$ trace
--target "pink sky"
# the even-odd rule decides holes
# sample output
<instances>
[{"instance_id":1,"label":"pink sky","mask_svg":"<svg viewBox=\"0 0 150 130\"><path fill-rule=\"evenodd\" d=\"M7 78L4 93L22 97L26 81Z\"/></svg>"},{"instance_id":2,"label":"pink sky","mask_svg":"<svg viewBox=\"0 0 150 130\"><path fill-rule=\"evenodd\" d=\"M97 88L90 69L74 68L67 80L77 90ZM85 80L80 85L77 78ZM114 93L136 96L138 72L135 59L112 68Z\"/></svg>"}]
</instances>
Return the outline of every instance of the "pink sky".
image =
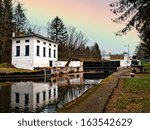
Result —
<instances>
[{"instance_id":1,"label":"pink sky","mask_svg":"<svg viewBox=\"0 0 150 130\"><path fill-rule=\"evenodd\" d=\"M114 18L114 16L110 10L109 4L116 0L62 0L19 0L24 4L24 8L27 10L26 13L28 18L32 24L36 24L41 26L46 27L47 22L53 20L55 16L59 16L63 20L65 25L68 26L75 26L80 32L80 30L88 37L89 41L88 45L91 45L95 43L93 42L97 42L102 50L104 50L108 52L117 53L121 53L127 50L128 49L123 46L129 44L130 44L130 50L131 54L133 53L136 46L139 42L139 40L135 31L130 32L128 35L121 37L117 37L113 34L124 26L116 24L111 21L111 18ZM43 31L40 33L45 33L43 28Z\"/></svg>"}]
</instances>

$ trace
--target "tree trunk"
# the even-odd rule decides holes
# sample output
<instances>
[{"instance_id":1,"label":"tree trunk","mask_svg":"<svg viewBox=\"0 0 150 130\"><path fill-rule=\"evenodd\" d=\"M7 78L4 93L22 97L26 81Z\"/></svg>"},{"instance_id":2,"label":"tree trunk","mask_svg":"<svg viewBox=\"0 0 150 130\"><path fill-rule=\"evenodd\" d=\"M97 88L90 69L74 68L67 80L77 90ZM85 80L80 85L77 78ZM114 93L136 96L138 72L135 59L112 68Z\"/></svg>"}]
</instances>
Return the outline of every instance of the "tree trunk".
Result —
<instances>
[{"instance_id":1,"label":"tree trunk","mask_svg":"<svg viewBox=\"0 0 150 130\"><path fill-rule=\"evenodd\" d=\"M8 39L4 41L2 48L2 63L7 62L7 63L11 63L11 51L12 53L11 49L12 45L11 40L8 40Z\"/></svg>"}]
</instances>

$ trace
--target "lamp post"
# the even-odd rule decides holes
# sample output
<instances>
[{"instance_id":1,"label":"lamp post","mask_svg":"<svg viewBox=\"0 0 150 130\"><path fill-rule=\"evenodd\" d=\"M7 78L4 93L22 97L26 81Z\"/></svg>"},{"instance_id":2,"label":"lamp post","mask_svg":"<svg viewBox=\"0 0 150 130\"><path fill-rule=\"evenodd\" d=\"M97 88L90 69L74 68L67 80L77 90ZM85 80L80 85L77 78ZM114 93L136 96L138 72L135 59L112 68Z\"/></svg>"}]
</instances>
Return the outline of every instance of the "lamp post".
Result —
<instances>
[{"instance_id":1,"label":"lamp post","mask_svg":"<svg viewBox=\"0 0 150 130\"><path fill-rule=\"evenodd\" d=\"M129 43L128 46L128 59L130 55L129 54Z\"/></svg>"},{"instance_id":2,"label":"lamp post","mask_svg":"<svg viewBox=\"0 0 150 130\"><path fill-rule=\"evenodd\" d=\"M123 46L128 48L128 59L130 55L129 54L129 44L127 45Z\"/></svg>"}]
</instances>

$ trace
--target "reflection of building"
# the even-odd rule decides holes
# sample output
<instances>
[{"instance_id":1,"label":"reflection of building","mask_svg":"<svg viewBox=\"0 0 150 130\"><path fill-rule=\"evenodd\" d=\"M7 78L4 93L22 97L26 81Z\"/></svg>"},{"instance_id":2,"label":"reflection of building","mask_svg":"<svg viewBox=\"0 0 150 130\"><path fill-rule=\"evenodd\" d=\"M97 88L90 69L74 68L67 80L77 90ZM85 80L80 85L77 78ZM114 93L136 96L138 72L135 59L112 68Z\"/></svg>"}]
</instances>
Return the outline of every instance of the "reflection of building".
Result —
<instances>
[{"instance_id":1,"label":"reflection of building","mask_svg":"<svg viewBox=\"0 0 150 130\"><path fill-rule=\"evenodd\" d=\"M25 82L24 82L19 82L21 83L13 83L11 87L11 106L13 110L20 111L34 112L41 109L43 107L49 104L55 102L53 101L57 101L58 95L58 88L56 84L44 83Z\"/></svg>"},{"instance_id":2,"label":"reflection of building","mask_svg":"<svg viewBox=\"0 0 150 130\"><path fill-rule=\"evenodd\" d=\"M82 74L70 75L57 79L57 82L58 86L65 86L72 85L70 86L81 85L83 82L83 72Z\"/></svg>"}]
</instances>

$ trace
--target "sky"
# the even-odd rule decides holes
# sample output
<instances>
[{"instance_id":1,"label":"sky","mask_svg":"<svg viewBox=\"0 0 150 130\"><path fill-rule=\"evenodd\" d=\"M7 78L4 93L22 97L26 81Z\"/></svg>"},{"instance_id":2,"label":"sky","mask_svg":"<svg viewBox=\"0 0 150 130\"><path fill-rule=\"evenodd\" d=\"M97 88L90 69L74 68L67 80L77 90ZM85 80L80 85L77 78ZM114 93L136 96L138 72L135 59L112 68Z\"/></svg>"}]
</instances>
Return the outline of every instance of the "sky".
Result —
<instances>
[{"instance_id":1,"label":"sky","mask_svg":"<svg viewBox=\"0 0 150 130\"><path fill-rule=\"evenodd\" d=\"M113 19L117 17L117 16L113 14L110 10L109 4L117 0L19 0L23 5L24 10L25 8L25 13L31 24L35 24L41 26L42 26L42 30L40 33L44 35L46 34L46 29L47 22L51 22L56 16L59 16L67 27L72 26L76 27L78 31L82 31L87 37L89 41L88 40L87 46L91 46L96 42L97 42L101 50L102 51L106 51L107 53L111 52L112 54L116 54L126 52L128 51L128 43L129 45L129 49L130 55L134 55L133 54L137 45L139 44L140 40L136 31L134 30L128 33L128 34L121 37L117 36L115 36L114 32L116 32L121 29L126 25L124 24L119 24L113 23L111 19Z\"/></svg>"}]
</instances>

